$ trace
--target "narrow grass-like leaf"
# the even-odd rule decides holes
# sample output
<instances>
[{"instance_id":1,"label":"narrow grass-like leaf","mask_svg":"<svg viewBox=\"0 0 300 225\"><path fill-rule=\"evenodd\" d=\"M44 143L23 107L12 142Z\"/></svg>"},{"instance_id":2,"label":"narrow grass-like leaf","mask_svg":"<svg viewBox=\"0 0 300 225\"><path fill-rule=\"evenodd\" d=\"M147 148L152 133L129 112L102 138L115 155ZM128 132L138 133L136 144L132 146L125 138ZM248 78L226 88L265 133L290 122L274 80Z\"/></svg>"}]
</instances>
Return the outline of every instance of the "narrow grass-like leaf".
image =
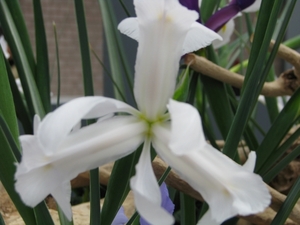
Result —
<instances>
[{"instance_id":1,"label":"narrow grass-like leaf","mask_svg":"<svg viewBox=\"0 0 300 225\"><path fill-rule=\"evenodd\" d=\"M29 62L22 43L21 38L15 25L11 14L7 6L5 1L0 1L0 19L1 25L5 33L12 52L18 71L20 79L21 80L24 93L31 117L37 114L42 118L44 117L45 113L34 78L33 71Z\"/></svg>"},{"instance_id":2,"label":"narrow grass-like leaf","mask_svg":"<svg viewBox=\"0 0 300 225\"><path fill-rule=\"evenodd\" d=\"M121 98L120 100L124 101L125 103L126 99L117 83L114 79L114 77L112 75L101 60L97 54L93 49L93 48L90 47L91 51L96 58L97 60L104 70L104 71L107 76L111 81L113 83L114 87L120 96Z\"/></svg>"},{"instance_id":3,"label":"narrow grass-like leaf","mask_svg":"<svg viewBox=\"0 0 300 225\"><path fill-rule=\"evenodd\" d=\"M38 89L44 108L45 112L47 113L51 111L50 88L50 79L49 68L48 51L46 35L43 16L41 4L40 0L33 0L34 19L35 25L35 29L36 51L36 63L35 78Z\"/></svg>"},{"instance_id":4,"label":"narrow grass-like leaf","mask_svg":"<svg viewBox=\"0 0 300 225\"><path fill-rule=\"evenodd\" d=\"M271 225L280 225L284 224L289 215L293 208L295 204L296 204L300 197L300 177L298 177L298 178L292 187L287 196L287 197L279 210L272 222ZM295 222L297 222L296 220Z\"/></svg>"},{"instance_id":5,"label":"narrow grass-like leaf","mask_svg":"<svg viewBox=\"0 0 300 225\"><path fill-rule=\"evenodd\" d=\"M287 103L277 118L272 125L268 132L266 136L259 147L256 152L257 154L257 158L256 167L255 171L260 174L264 174L268 169L271 165L268 163L274 163L274 161L266 163L268 159L274 152L279 145L281 141L295 122L299 120L300 112L300 89L298 89ZM283 148L282 151L286 151ZM278 153L281 154L283 153Z\"/></svg>"},{"instance_id":6,"label":"narrow grass-like leaf","mask_svg":"<svg viewBox=\"0 0 300 225\"><path fill-rule=\"evenodd\" d=\"M18 128L17 121L12 93L10 88L8 76L4 59L4 55L1 48L0 53L0 111L3 117L3 118L6 122L14 140L17 144L17 146L19 146L18 137L19 132Z\"/></svg>"},{"instance_id":7,"label":"narrow grass-like leaf","mask_svg":"<svg viewBox=\"0 0 300 225\"><path fill-rule=\"evenodd\" d=\"M125 92L125 87L122 76L124 69L122 65L122 61L120 57L124 56L122 55L120 56L119 48L118 45L122 44L117 42L120 40L116 36L116 34L118 34L116 21L114 19L114 15L112 11L111 3L110 1L102 0L98 0L100 6L105 34L107 46L109 54L109 57L111 72L113 79L117 84L124 96ZM117 99L121 99L122 98L119 93L119 91L115 88L114 89L115 98ZM133 91L131 84L130 90L131 91ZM130 84L130 80L128 83Z\"/></svg>"},{"instance_id":8,"label":"narrow grass-like leaf","mask_svg":"<svg viewBox=\"0 0 300 225\"><path fill-rule=\"evenodd\" d=\"M59 107L60 103L60 89L61 83L60 79L61 81L60 70L60 65L59 52L58 41L56 28L56 24L53 22L54 33L55 43L56 56L57 66L57 81L58 79L57 84L57 101L56 106Z\"/></svg>"},{"instance_id":9,"label":"narrow grass-like leaf","mask_svg":"<svg viewBox=\"0 0 300 225\"><path fill-rule=\"evenodd\" d=\"M35 208L34 206L34 211L37 225L54 225L54 223L46 205L44 202L40 202Z\"/></svg>"},{"instance_id":10,"label":"narrow grass-like leaf","mask_svg":"<svg viewBox=\"0 0 300 225\"><path fill-rule=\"evenodd\" d=\"M9 195L11 199L14 203L18 211L26 224L35 225L36 225L35 217L33 209L24 205L24 204L17 193L15 192L14 185L14 179L15 167L14 163L16 163L16 160L8 143L6 140L5 135L0 126L0 140L1 144L0 157L1 161L0 166L0 179L4 187Z\"/></svg>"},{"instance_id":11,"label":"narrow grass-like leaf","mask_svg":"<svg viewBox=\"0 0 300 225\"><path fill-rule=\"evenodd\" d=\"M223 152L230 157L234 157L236 154L236 150L241 136L251 114L268 72L267 69L263 71L262 70L268 52L268 48L276 23L276 19L278 16L283 1L276 0L278 1L263 1L261 7L260 12L258 18L258 23L261 25L257 27L255 32L253 44L250 54L249 62L244 84L242 92L243 91L239 105L234 119L224 146Z\"/></svg>"},{"instance_id":12,"label":"narrow grass-like leaf","mask_svg":"<svg viewBox=\"0 0 300 225\"><path fill-rule=\"evenodd\" d=\"M213 79L206 76L201 76L201 80L203 84L203 87L208 98L210 107L211 109L219 129L224 139L226 138L233 118L233 112L232 112L229 100L224 84L218 81ZM208 53L208 59L217 64L218 64L217 59L213 50L212 46L207 47ZM218 101L215 100L218 99Z\"/></svg>"},{"instance_id":13,"label":"narrow grass-like leaf","mask_svg":"<svg viewBox=\"0 0 300 225\"><path fill-rule=\"evenodd\" d=\"M101 224L111 224L128 193L130 189L129 182L130 178L131 178L135 171L134 167L138 160L142 150L142 146L140 146L135 152L115 162L108 185L108 187L101 213Z\"/></svg>"},{"instance_id":14,"label":"narrow grass-like leaf","mask_svg":"<svg viewBox=\"0 0 300 225\"><path fill-rule=\"evenodd\" d=\"M78 30L80 45L82 65L83 70L84 88L85 96L90 96L94 95L93 82L92 74L92 70L90 58L89 44L84 9L84 5L82 0L74 0ZM96 225L100 224L100 200L99 169L97 168L90 171L90 207L91 211L90 214L90 225Z\"/></svg>"},{"instance_id":15,"label":"narrow grass-like leaf","mask_svg":"<svg viewBox=\"0 0 300 225\"><path fill-rule=\"evenodd\" d=\"M74 224L73 221L74 220L70 221L68 220L63 212L59 206L58 204L57 207L57 208L59 216L60 224L63 225L72 225Z\"/></svg>"},{"instance_id":16,"label":"narrow grass-like leaf","mask_svg":"<svg viewBox=\"0 0 300 225\"><path fill-rule=\"evenodd\" d=\"M12 73L11 69L8 69L7 71L9 79L9 81L13 97L14 103L15 108L17 117L21 123L25 134L33 134L33 126L32 119L29 114L28 109L24 102L22 94L20 92L16 83L16 81ZM10 66L8 62L6 60L6 67L9 68Z\"/></svg>"},{"instance_id":17,"label":"narrow grass-like leaf","mask_svg":"<svg viewBox=\"0 0 300 225\"><path fill-rule=\"evenodd\" d=\"M213 13L215 10L216 8L217 10L217 5L219 4L219 0L204 0L206 1L202 1L200 11L201 9L201 18L203 22L206 22Z\"/></svg>"},{"instance_id":18,"label":"narrow grass-like leaf","mask_svg":"<svg viewBox=\"0 0 300 225\"><path fill-rule=\"evenodd\" d=\"M263 176L263 180L267 183L268 183L281 171L293 160L300 155L300 146L299 146L296 148L290 153L286 156L270 170L264 175Z\"/></svg>"},{"instance_id":19,"label":"narrow grass-like leaf","mask_svg":"<svg viewBox=\"0 0 300 225\"><path fill-rule=\"evenodd\" d=\"M300 48L300 35L296 36L282 43L288 47L293 48L291 49L295 49Z\"/></svg>"},{"instance_id":20,"label":"narrow grass-like leaf","mask_svg":"<svg viewBox=\"0 0 300 225\"><path fill-rule=\"evenodd\" d=\"M180 193L180 203L181 221L180 225L187 225L196 224L195 211L195 199L183 193Z\"/></svg>"},{"instance_id":21,"label":"narrow grass-like leaf","mask_svg":"<svg viewBox=\"0 0 300 225\"><path fill-rule=\"evenodd\" d=\"M20 36L22 36L21 41L29 65L32 71L34 71L36 65L34 57L29 36L28 31L26 27L25 20L22 13L19 0L5 0L5 1L10 12L17 30ZM11 48L11 43L8 39L9 45ZM15 57L15 52L13 52L13 57Z\"/></svg>"}]
</instances>

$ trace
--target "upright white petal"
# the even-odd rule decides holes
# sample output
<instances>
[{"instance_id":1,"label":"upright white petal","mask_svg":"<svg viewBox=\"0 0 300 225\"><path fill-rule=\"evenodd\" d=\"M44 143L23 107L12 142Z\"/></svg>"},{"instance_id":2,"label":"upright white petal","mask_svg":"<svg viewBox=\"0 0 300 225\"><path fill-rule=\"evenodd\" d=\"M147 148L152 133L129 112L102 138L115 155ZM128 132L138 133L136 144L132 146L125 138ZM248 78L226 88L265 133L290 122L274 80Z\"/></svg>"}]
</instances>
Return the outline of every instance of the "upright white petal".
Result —
<instances>
[{"instance_id":1,"label":"upright white petal","mask_svg":"<svg viewBox=\"0 0 300 225\"><path fill-rule=\"evenodd\" d=\"M263 211L269 205L271 197L265 185L260 176L248 171L249 165L245 168L236 163L211 146L207 144L202 148L192 152L190 150L187 154L177 155L168 147L170 139L172 135L170 129L161 125L157 125L153 129L155 136L153 140L153 144L156 150L161 157L186 181L196 190L200 193L208 204L211 210L211 220L219 224L225 220L236 215L245 215L254 214ZM180 139L184 142L186 140Z\"/></svg>"},{"instance_id":2,"label":"upright white petal","mask_svg":"<svg viewBox=\"0 0 300 225\"><path fill-rule=\"evenodd\" d=\"M169 99L173 94L176 82L176 78L179 66L179 61L182 54L183 43L191 25L198 17L197 12L188 10L184 7L176 0L134 0L138 23L138 33L139 43L135 68L135 78L134 91L136 100L139 108L144 115L150 120L154 120L166 111L166 105Z\"/></svg>"},{"instance_id":3,"label":"upright white petal","mask_svg":"<svg viewBox=\"0 0 300 225\"><path fill-rule=\"evenodd\" d=\"M138 164L136 166L136 172L135 176L131 178L130 185L134 195L134 199L137 210L142 217L148 222L153 225L170 225L174 223L174 218L166 210L161 207L162 200L160 190L155 176L152 168L150 152L150 140L146 139Z\"/></svg>"}]
</instances>

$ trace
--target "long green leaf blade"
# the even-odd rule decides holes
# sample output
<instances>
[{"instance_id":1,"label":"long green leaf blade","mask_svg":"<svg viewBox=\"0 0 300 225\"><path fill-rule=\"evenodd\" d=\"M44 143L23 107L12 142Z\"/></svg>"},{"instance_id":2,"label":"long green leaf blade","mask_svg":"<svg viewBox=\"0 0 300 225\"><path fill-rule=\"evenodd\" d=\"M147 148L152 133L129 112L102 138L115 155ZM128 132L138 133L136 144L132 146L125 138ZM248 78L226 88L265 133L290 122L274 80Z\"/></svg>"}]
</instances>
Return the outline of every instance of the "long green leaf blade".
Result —
<instances>
[{"instance_id":1,"label":"long green leaf blade","mask_svg":"<svg viewBox=\"0 0 300 225\"><path fill-rule=\"evenodd\" d=\"M43 15L40 0L33 0L34 16L35 25L36 53L36 63L35 78L39 93L46 113L51 111L50 88L50 79L49 68L48 51L46 35L45 31Z\"/></svg>"}]
</instances>

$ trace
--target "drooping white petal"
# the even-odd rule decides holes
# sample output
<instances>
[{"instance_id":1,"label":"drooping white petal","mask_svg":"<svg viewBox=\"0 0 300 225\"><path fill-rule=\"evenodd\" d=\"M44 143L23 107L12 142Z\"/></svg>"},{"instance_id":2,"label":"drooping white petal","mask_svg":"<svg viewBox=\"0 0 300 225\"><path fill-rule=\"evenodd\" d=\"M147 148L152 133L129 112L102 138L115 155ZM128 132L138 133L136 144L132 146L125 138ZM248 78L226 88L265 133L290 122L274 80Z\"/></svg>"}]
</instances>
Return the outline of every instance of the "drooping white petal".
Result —
<instances>
[{"instance_id":1,"label":"drooping white petal","mask_svg":"<svg viewBox=\"0 0 300 225\"><path fill-rule=\"evenodd\" d=\"M190 27L198 17L196 11L191 11L184 7L176 0L155 0L151 1L145 0L134 0L138 23L139 43L135 68L135 76L134 93L139 108L144 115L150 120L154 120L166 111L166 105L169 99L173 94L175 87L177 74L179 66L179 61L182 54L182 49L185 37Z\"/></svg>"},{"instance_id":2,"label":"drooping white petal","mask_svg":"<svg viewBox=\"0 0 300 225\"><path fill-rule=\"evenodd\" d=\"M71 191L71 186L69 181L65 181L67 182L64 182L60 185L54 190L51 193L52 196L60 207L63 212L70 222L72 219L72 211L70 203Z\"/></svg>"},{"instance_id":3,"label":"drooping white petal","mask_svg":"<svg viewBox=\"0 0 300 225\"><path fill-rule=\"evenodd\" d=\"M153 144L156 150L161 157L186 181L196 190L200 193L208 204L211 210L212 218L219 224L225 220L238 214L243 215L255 214L264 210L269 205L271 197L265 185L260 176L248 171L249 165L244 168L211 146L207 144L202 148L197 151L190 151L186 154L178 155L173 153L173 151L168 147L171 135L170 128L158 125L152 128L155 135L153 140ZM252 155L249 160L253 160Z\"/></svg>"},{"instance_id":4,"label":"drooping white petal","mask_svg":"<svg viewBox=\"0 0 300 225\"><path fill-rule=\"evenodd\" d=\"M164 225L173 224L174 220L172 216L166 210L161 207L161 202L162 202L160 190L152 168L150 153L150 140L146 139L138 164L136 166L136 175L130 179L130 184L131 188L134 194L134 199L136 208L139 213L145 220L151 224L155 225L159 225L164 224Z\"/></svg>"},{"instance_id":5,"label":"drooping white petal","mask_svg":"<svg viewBox=\"0 0 300 225\"><path fill-rule=\"evenodd\" d=\"M213 42L213 46L216 50L217 49L227 44L230 40L235 28L234 20L232 19L231 19L222 27L218 33L223 39L224 40L214 40Z\"/></svg>"},{"instance_id":6,"label":"drooping white petal","mask_svg":"<svg viewBox=\"0 0 300 225\"><path fill-rule=\"evenodd\" d=\"M197 22L194 22L190 28L188 32L184 41L183 50L182 55L188 53L198 50L205 47L209 45L214 41L222 41L222 37L218 34L208 28Z\"/></svg>"},{"instance_id":7,"label":"drooping white petal","mask_svg":"<svg viewBox=\"0 0 300 225\"><path fill-rule=\"evenodd\" d=\"M58 185L62 183L64 180L60 173L53 165L49 164L45 166L36 168L29 170L25 170L23 163L17 165L17 170L15 174L15 181L16 179L15 188L19 194L23 202L30 207L34 207L49 195L52 191L56 189Z\"/></svg>"},{"instance_id":8,"label":"drooping white petal","mask_svg":"<svg viewBox=\"0 0 300 225\"><path fill-rule=\"evenodd\" d=\"M192 106L188 104L180 102L175 101L171 99L170 100L168 105L168 109L171 117L171 134L169 146L174 153L179 155L184 154L190 151L194 151L199 149L203 147L206 143L202 126L198 111Z\"/></svg>"},{"instance_id":9,"label":"drooping white petal","mask_svg":"<svg viewBox=\"0 0 300 225\"><path fill-rule=\"evenodd\" d=\"M37 132L37 136L42 146L44 146L43 150L48 157L54 153L58 146L78 123L83 119L97 118L113 112L127 112L133 114L139 114L136 110L123 102L108 98L104 97L82 97L73 100L63 105L57 109L52 113L47 114L47 115L39 125Z\"/></svg>"},{"instance_id":10,"label":"drooping white petal","mask_svg":"<svg viewBox=\"0 0 300 225\"><path fill-rule=\"evenodd\" d=\"M248 13L253 12L257 12L260 8L261 4L261 0L256 0L251 6L243 10L243 12L247 12Z\"/></svg>"},{"instance_id":11,"label":"drooping white petal","mask_svg":"<svg viewBox=\"0 0 300 225\"><path fill-rule=\"evenodd\" d=\"M97 167L111 161L116 160L134 151L144 140L144 133L146 129L144 122L139 120L132 116L120 116L103 121L99 123L93 124L71 133L58 145L54 155L48 156L42 151L43 146L39 142L38 137L29 135L20 137L23 151L23 155L21 163L17 165L17 171L15 175L16 182L15 186L16 190L20 195L25 204L33 207L43 200L48 194L53 193L57 195L63 195L66 191L58 191L62 183L68 182L80 173ZM66 210L66 201L63 201L63 206Z\"/></svg>"}]
</instances>

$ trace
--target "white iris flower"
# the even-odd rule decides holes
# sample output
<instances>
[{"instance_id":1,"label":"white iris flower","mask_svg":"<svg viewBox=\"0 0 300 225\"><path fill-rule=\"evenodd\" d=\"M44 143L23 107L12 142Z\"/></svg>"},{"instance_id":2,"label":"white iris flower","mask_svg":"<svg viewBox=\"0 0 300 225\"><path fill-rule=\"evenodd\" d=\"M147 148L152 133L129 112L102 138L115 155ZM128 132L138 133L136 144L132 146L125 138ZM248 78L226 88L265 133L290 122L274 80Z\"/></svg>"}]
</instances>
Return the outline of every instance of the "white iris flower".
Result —
<instances>
[{"instance_id":1,"label":"white iris flower","mask_svg":"<svg viewBox=\"0 0 300 225\"><path fill-rule=\"evenodd\" d=\"M150 149L151 144L155 148L156 152L194 188L199 191L210 206L209 212L203 218L219 223L237 214L246 215L262 211L270 203L270 196L261 178L252 172L255 162L255 153L251 153L245 167L239 165L206 143L199 115L196 109L191 105L171 100L175 87L180 58L184 54L208 46L213 40L221 38L216 33L196 22L198 16L196 12L187 9L179 4L178 0L134 0L137 17L125 19L118 27L122 32L138 40L139 44L135 69L134 93L139 110L117 100L104 97L86 97L78 98L67 103L48 115L41 121L36 116L34 126L34 135L24 135L20 137L23 151L22 163L17 164L16 181L15 187L25 204L34 207L49 194L53 196L60 206L67 217L71 220L70 191L70 180L74 178L80 173L97 167L103 164L123 157L133 152L137 147L143 143L143 149L136 170L135 176L131 178L130 185L134 195L136 208L142 217L151 224L166 225L174 223L174 218L166 210L161 207L161 198L160 189L151 166ZM97 123L78 129L78 125L82 119L92 118L101 118ZM117 115L107 118L107 116L121 111L123 115Z\"/></svg>"}]
</instances>

